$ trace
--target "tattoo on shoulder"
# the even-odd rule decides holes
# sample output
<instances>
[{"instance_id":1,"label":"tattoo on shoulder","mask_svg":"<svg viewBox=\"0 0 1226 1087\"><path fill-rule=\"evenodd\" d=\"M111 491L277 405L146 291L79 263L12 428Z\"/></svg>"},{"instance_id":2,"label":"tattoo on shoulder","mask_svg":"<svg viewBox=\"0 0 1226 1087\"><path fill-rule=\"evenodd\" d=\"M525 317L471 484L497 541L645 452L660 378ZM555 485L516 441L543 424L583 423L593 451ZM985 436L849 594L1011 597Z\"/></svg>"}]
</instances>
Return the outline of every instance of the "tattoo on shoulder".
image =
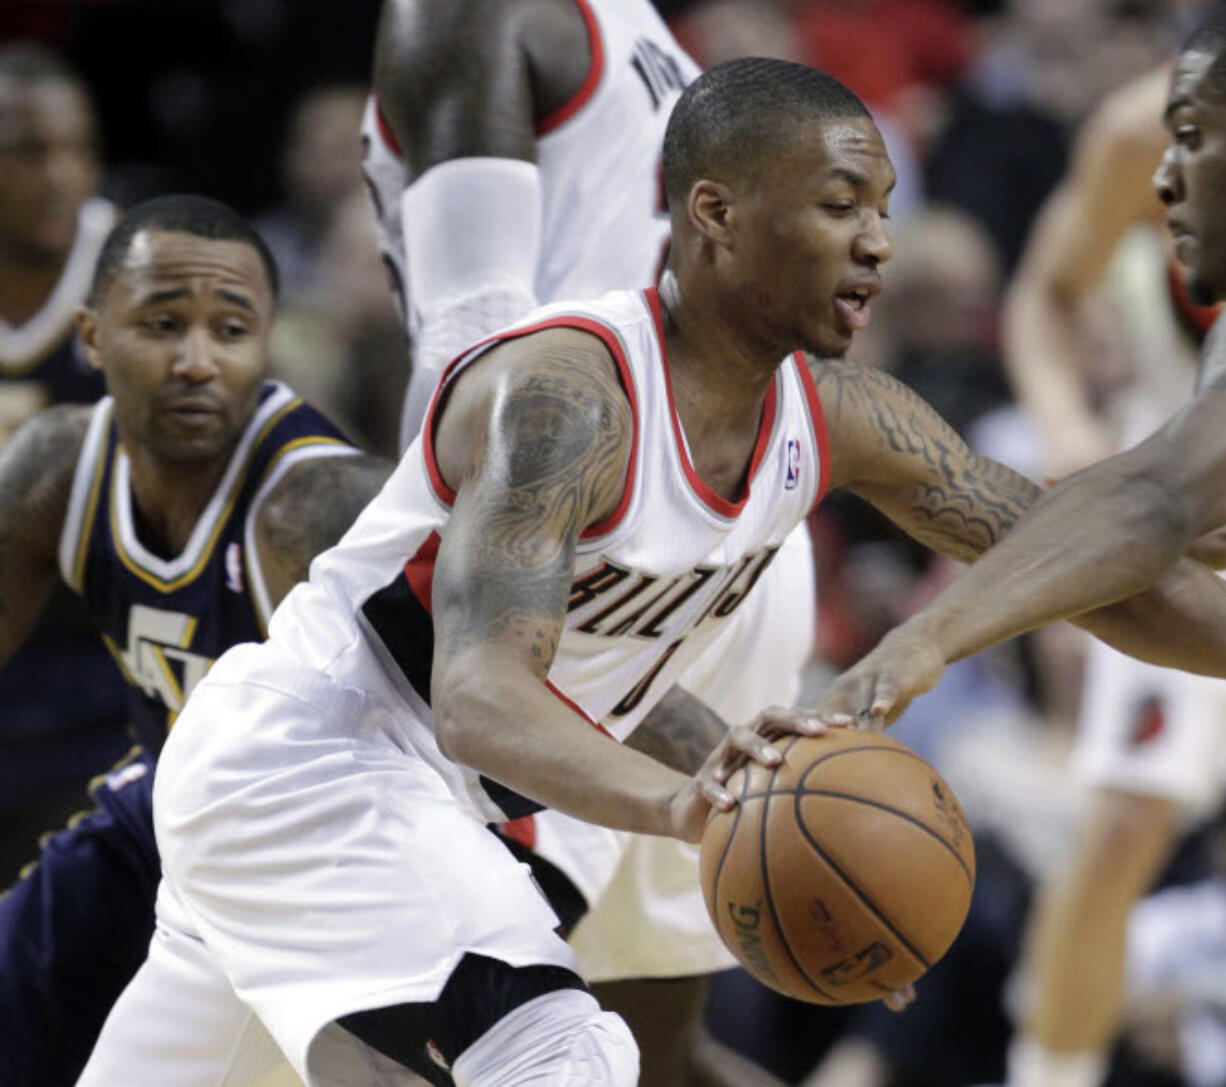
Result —
<instances>
[{"instance_id":1,"label":"tattoo on shoulder","mask_svg":"<svg viewBox=\"0 0 1226 1087\"><path fill-rule=\"evenodd\" d=\"M952 557L969 562L999 541L1040 494L1040 488L1020 474L968 448L962 438L912 389L881 371L828 360L811 360L811 366L826 413L832 420L861 421L871 434L865 455L888 462L902 457L909 463L913 480L903 496L890 496L888 484L868 483L862 492L918 541Z\"/></svg>"},{"instance_id":2,"label":"tattoo on shoulder","mask_svg":"<svg viewBox=\"0 0 1226 1087\"><path fill-rule=\"evenodd\" d=\"M622 493L632 430L629 404L604 354L574 347L535 357L531 374L516 378L496 410L485 453L462 486L456 510L465 509L462 530L448 541L447 558L435 572L435 614L453 649L499 639L521 644L543 676L555 655L570 584L577 541L582 530L614 509Z\"/></svg>"},{"instance_id":3,"label":"tattoo on shoulder","mask_svg":"<svg viewBox=\"0 0 1226 1087\"><path fill-rule=\"evenodd\" d=\"M52 408L27 421L0 449L0 585L16 576L14 562L18 552L25 556L38 553L54 568L55 553L67 506L76 464L89 423L90 408L64 406ZM0 595L0 618L9 612L9 603Z\"/></svg>"},{"instance_id":4,"label":"tattoo on shoulder","mask_svg":"<svg viewBox=\"0 0 1226 1087\"><path fill-rule=\"evenodd\" d=\"M330 548L340 539L390 475L391 465L386 461L366 455L340 455L308 459L295 466L267 496L259 512L262 564L269 583L289 587L306 578L310 563L317 555Z\"/></svg>"}]
</instances>

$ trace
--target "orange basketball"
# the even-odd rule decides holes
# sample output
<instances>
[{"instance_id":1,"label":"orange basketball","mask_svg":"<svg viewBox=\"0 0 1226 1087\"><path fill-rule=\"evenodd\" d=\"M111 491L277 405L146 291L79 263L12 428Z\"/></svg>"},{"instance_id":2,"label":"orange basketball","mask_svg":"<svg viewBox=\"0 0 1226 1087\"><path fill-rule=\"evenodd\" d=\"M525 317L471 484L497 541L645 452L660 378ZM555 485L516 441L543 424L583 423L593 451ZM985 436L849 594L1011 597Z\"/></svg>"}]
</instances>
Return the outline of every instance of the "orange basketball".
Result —
<instances>
[{"instance_id":1,"label":"orange basketball","mask_svg":"<svg viewBox=\"0 0 1226 1087\"><path fill-rule=\"evenodd\" d=\"M948 950L966 918L974 882L975 862L971 836L954 793L930 765L903 744L876 733L837 728L817 737L790 737L776 742L786 759L774 770L754 762L733 774L727 786L740 802L730 812L712 812L701 845L701 878L708 911L724 943L751 974L771 988L798 999L818 1004L847 1004L875 1000L916 980Z\"/></svg>"}]
</instances>

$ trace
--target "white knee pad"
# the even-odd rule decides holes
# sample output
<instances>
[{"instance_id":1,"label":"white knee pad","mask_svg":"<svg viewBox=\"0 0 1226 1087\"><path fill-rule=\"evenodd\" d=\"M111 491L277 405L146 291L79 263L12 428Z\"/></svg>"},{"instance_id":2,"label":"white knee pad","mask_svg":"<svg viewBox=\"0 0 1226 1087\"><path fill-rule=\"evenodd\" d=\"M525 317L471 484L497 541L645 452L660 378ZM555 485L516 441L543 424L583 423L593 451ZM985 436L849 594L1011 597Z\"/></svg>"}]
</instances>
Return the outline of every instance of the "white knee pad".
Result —
<instances>
[{"instance_id":1,"label":"white knee pad","mask_svg":"<svg viewBox=\"0 0 1226 1087\"><path fill-rule=\"evenodd\" d=\"M602 1011L593 996L580 990L563 990L540 996L508 1014L456 1059L451 1071L459 1087L634 1087L639 1081L639 1060L637 1046L625 1022L615 1014Z\"/></svg>"}]
</instances>

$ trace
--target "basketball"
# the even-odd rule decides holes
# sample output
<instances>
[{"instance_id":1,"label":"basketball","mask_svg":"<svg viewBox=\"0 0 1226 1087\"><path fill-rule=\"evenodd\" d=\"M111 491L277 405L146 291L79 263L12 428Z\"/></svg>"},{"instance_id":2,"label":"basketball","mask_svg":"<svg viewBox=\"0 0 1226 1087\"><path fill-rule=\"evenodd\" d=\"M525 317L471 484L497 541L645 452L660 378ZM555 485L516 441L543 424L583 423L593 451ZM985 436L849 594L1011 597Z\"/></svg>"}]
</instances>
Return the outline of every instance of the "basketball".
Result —
<instances>
[{"instance_id":1,"label":"basketball","mask_svg":"<svg viewBox=\"0 0 1226 1087\"><path fill-rule=\"evenodd\" d=\"M835 1005L872 1001L915 981L948 950L966 918L974 883L975 865L972 837L953 791L926 762L906 746L881 734L836 728L818 737L788 737L774 744L786 757L777 768L752 763L732 774L727 787L740 801L730 812L712 812L701 845L701 878L707 909L723 942L754 977L773 989L806 1002Z\"/></svg>"}]
</instances>

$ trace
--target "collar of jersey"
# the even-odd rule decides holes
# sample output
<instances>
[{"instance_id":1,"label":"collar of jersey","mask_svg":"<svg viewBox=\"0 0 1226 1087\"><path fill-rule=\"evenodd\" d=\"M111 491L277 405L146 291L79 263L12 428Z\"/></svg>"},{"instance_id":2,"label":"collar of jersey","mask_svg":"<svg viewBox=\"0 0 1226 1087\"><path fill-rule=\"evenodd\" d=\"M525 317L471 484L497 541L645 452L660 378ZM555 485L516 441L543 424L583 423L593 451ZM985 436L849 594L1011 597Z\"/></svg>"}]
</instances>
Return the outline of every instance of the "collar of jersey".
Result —
<instances>
[{"instance_id":1,"label":"collar of jersey","mask_svg":"<svg viewBox=\"0 0 1226 1087\"><path fill-rule=\"evenodd\" d=\"M116 445L112 477L110 513L112 539L118 556L130 572L162 592L173 592L196 579L208 563L223 528L232 512L245 477L245 468L252 452L276 423L300 402L286 386L276 384L272 393L263 400L247 425L219 483L196 524L183 551L171 560L163 559L144 548L136 534L132 506L129 458L120 443Z\"/></svg>"}]
</instances>

